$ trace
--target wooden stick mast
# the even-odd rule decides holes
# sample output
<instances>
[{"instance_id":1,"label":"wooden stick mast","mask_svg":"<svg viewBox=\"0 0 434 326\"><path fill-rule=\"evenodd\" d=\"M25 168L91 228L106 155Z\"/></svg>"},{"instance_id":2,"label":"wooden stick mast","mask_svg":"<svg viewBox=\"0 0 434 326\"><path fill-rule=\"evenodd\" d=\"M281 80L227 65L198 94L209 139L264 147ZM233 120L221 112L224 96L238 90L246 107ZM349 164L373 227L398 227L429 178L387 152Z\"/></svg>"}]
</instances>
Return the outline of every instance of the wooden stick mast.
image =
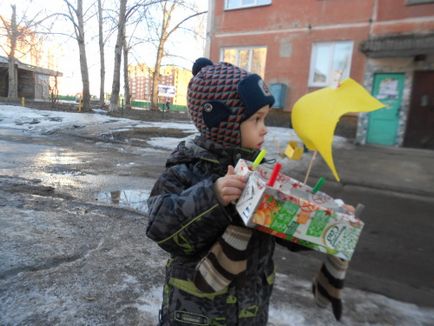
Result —
<instances>
[{"instance_id":1,"label":"wooden stick mast","mask_svg":"<svg viewBox=\"0 0 434 326\"><path fill-rule=\"evenodd\" d=\"M317 151L314 151L308 167L304 181L304 184L307 184L307 181L311 171L312 166L317 154Z\"/></svg>"}]
</instances>

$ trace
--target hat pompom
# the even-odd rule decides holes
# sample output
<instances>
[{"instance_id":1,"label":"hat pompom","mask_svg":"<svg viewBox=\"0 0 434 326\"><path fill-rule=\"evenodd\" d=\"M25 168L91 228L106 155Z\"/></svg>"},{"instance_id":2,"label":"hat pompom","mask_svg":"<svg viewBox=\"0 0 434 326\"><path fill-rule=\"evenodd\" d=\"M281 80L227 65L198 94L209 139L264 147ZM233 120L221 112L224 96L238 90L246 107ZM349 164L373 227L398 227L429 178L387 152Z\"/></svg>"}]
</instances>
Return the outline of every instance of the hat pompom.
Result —
<instances>
[{"instance_id":1,"label":"hat pompom","mask_svg":"<svg viewBox=\"0 0 434 326\"><path fill-rule=\"evenodd\" d=\"M210 59L203 57L199 58L194 62L192 69L192 74L195 76L202 68L206 66L213 65L213 63Z\"/></svg>"}]
</instances>

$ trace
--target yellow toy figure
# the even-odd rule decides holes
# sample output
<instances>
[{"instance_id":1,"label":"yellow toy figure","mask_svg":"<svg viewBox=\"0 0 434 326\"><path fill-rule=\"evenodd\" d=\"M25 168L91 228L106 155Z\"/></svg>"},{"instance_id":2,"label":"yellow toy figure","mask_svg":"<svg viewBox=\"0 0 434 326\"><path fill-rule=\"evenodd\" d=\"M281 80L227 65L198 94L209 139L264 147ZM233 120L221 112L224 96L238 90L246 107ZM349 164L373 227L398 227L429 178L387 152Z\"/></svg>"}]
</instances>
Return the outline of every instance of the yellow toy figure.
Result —
<instances>
[{"instance_id":1,"label":"yellow toy figure","mask_svg":"<svg viewBox=\"0 0 434 326\"><path fill-rule=\"evenodd\" d=\"M318 151L332 172L337 181L341 181L335 167L332 155L332 145L335 128L341 116L350 112L370 112L385 107L382 103L370 95L363 87L353 80L349 78L344 81L337 87L328 87L310 93L300 98L295 104L292 110L291 117L294 130L309 150Z\"/></svg>"}]
</instances>

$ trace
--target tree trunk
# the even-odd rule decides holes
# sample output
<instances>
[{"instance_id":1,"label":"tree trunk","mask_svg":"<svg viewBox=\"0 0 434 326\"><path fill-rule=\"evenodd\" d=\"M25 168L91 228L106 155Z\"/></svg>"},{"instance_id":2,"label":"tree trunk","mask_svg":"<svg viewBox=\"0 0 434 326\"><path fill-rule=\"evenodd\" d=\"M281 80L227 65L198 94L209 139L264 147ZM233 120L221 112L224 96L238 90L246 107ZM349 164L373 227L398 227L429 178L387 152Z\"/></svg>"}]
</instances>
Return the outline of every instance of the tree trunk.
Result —
<instances>
[{"instance_id":1,"label":"tree trunk","mask_svg":"<svg viewBox=\"0 0 434 326\"><path fill-rule=\"evenodd\" d=\"M15 66L16 63L15 54L18 33L16 21L16 6L12 4L12 10L10 38L11 45L10 46L10 51L8 57L8 98L13 99L18 99L18 81L17 70Z\"/></svg>"},{"instance_id":2,"label":"tree trunk","mask_svg":"<svg viewBox=\"0 0 434 326\"><path fill-rule=\"evenodd\" d=\"M98 0L98 18L99 34L99 38L100 60L100 93L99 98L100 102L100 106L103 107L105 106L105 61L104 50L103 29L103 20L102 9L101 0Z\"/></svg>"},{"instance_id":3,"label":"tree trunk","mask_svg":"<svg viewBox=\"0 0 434 326\"><path fill-rule=\"evenodd\" d=\"M125 108L130 110L131 106L131 97L129 84L128 63L128 56L129 48L128 48L125 35L124 34L123 41L123 54L124 62L123 60L124 76L124 88Z\"/></svg>"},{"instance_id":4,"label":"tree trunk","mask_svg":"<svg viewBox=\"0 0 434 326\"><path fill-rule=\"evenodd\" d=\"M163 18L160 37L159 38L159 42L157 50L157 55L153 75L151 89L151 102L150 104L151 110L158 110L158 89L160 78L160 73L161 63L164 56L164 47L170 32L169 31L169 26L171 19L172 13L176 6L176 2L172 3L168 9L167 6L167 2L164 2L163 9Z\"/></svg>"},{"instance_id":5,"label":"tree trunk","mask_svg":"<svg viewBox=\"0 0 434 326\"><path fill-rule=\"evenodd\" d=\"M124 35L125 22L126 6L127 0L120 0L120 5L118 27L117 39L115 49L114 70L112 88L109 111L117 111L119 108L119 102L120 80L120 69L122 54L123 37Z\"/></svg>"},{"instance_id":6,"label":"tree trunk","mask_svg":"<svg viewBox=\"0 0 434 326\"><path fill-rule=\"evenodd\" d=\"M158 92L160 77L160 71L162 58L164 53L164 49L162 45L160 39L159 45L157 51L157 56L156 61L154 66L154 70L152 75L151 94L151 102L150 104L151 110L157 110L159 109L158 104Z\"/></svg>"},{"instance_id":7,"label":"tree trunk","mask_svg":"<svg viewBox=\"0 0 434 326\"><path fill-rule=\"evenodd\" d=\"M77 9L78 31L77 40L79 48L80 62L80 67L81 71L83 88L82 95L83 107L83 111L90 111L90 91L88 69L85 44L84 24L83 15L83 5L82 0L77 0Z\"/></svg>"}]
</instances>

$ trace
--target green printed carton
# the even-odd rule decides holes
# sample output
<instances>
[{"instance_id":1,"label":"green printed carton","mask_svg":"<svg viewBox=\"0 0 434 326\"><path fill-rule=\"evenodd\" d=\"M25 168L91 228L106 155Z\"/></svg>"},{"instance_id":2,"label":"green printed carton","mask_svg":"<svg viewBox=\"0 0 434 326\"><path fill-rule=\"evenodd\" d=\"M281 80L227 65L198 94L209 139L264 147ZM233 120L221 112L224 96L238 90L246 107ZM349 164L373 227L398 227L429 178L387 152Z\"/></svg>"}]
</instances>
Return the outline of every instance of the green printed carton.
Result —
<instances>
[{"instance_id":1,"label":"green printed carton","mask_svg":"<svg viewBox=\"0 0 434 326\"><path fill-rule=\"evenodd\" d=\"M235 169L236 173L249 176L246 186L236 205L237 210L245 224L245 225L318 251L336 256L349 261L353 254L364 224L342 205L323 192L312 193L312 188L294 179L282 174L279 175L273 187L266 186L272 170L261 166L253 171L250 162L240 160Z\"/></svg>"}]
</instances>

